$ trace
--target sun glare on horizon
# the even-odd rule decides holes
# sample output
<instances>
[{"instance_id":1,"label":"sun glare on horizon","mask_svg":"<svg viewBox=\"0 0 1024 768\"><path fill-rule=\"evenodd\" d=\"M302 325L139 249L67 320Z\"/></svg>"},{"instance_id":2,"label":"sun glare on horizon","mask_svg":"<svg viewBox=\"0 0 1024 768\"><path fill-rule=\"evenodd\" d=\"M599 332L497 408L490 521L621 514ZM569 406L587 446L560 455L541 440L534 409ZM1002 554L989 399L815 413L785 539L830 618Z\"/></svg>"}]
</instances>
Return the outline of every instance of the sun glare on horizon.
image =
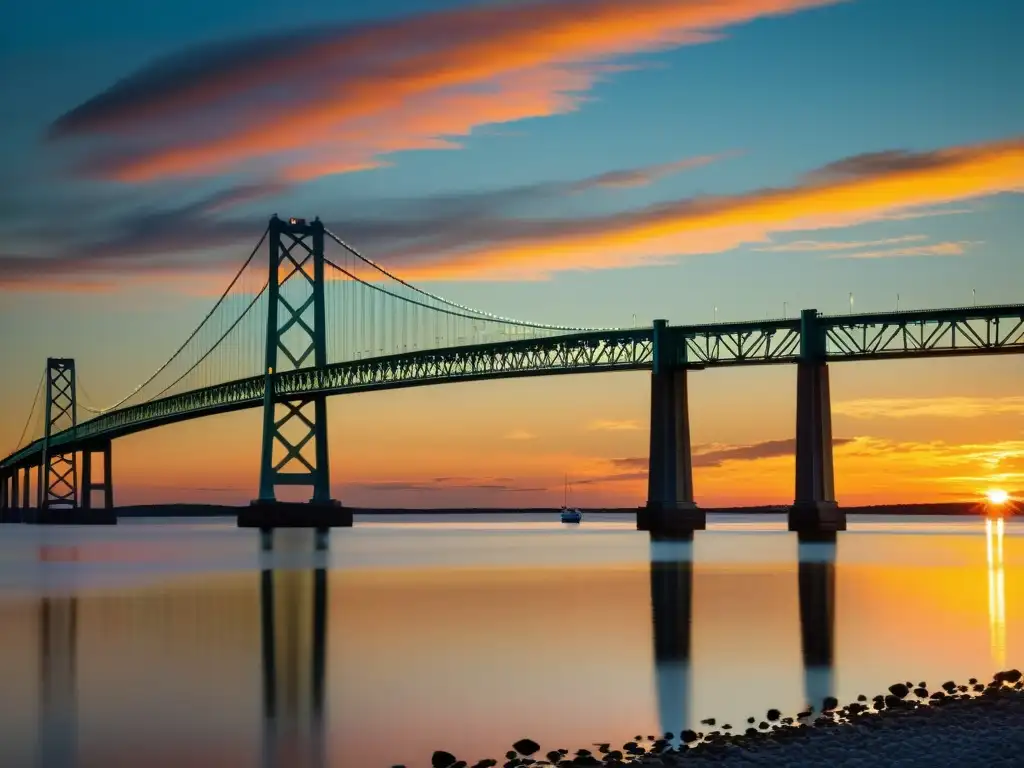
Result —
<instances>
[{"instance_id":1,"label":"sun glare on horizon","mask_svg":"<svg viewBox=\"0 0 1024 768\"><path fill-rule=\"evenodd\" d=\"M986 497L989 502L996 505L1002 505L1008 502L1010 499L1009 493L1004 490L998 489L991 489L985 492Z\"/></svg>"}]
</instances>

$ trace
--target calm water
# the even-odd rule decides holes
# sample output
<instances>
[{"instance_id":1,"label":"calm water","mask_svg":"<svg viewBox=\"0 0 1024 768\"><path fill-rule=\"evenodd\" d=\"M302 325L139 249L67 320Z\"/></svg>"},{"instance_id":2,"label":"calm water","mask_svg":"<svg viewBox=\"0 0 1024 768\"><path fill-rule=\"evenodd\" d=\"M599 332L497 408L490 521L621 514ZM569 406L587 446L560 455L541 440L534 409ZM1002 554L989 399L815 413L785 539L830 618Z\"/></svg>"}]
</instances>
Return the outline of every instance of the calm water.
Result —
<instances>
[{"instance_id":1,"label":"calm water","mask_svg":"<svg viewBox=\"0 0 1024 768\"><path fill-rule=\"evenodd\" d=\"M431 751L443 747L468 760L501 756L511 742L528 735L547 748L580 746L695 726L705 716L738 725L772 707L795 712L810 698L879 693L893 682L962 680L1023 663L1024 613L1017 608L1024 570L1022 524L965 520L855 519L836 545L800 545L781 520L714 520L691 544L652 543L627 520L588 519L582 527L498 516L482 521L365 521L331 536L328 551L317 551L305 532L276 538L271 552L261 552L258 533L236 529L231 521L130 521L110 529L0 527L0 765L183 766L322 765L362 768L429 765Z\"/></svg>"}]
</instances>

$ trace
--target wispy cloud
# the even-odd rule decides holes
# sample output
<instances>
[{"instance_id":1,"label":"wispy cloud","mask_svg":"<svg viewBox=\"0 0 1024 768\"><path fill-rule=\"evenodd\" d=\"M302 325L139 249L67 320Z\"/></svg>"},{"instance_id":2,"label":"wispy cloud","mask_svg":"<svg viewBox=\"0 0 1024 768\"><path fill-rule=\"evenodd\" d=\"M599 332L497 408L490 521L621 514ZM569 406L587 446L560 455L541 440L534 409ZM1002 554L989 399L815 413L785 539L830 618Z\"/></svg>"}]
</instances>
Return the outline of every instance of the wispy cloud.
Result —
<instances>
[{"instance_id":1,"label":"wispy cloud","mask_svg":"<svg viewBox=\"0 0 1024 768\"><path fill-rule=\"evenodd\" d=\"M830 252L854 250L922 241L928 239L928 235L920 234L915 234L891 238L867 241L834 241L800 240L787 243L780 243L754 249L761 252L793 252L797 253L806 252Z\"/></svg>"},{"instance_id":2,"label":"wispy cloud","mask_svg":"<svg viewBox=\"0 0 1024 768\"><path fill-rule=\"evenodd\" d=\"M354 26L321 27L257 39L221 43L183 52L135 73L68 112L52 125L52 138L89 137L107 139L91 146L87 172L127 181L218 173L261 158L285 177L299 179L365 167L391 152L414 149L448 149L477 126L563 113L578 108L580 96L602 78L622 69L607 63L623 55L712 41L729 27L755 19L831 4L839 0L719 0L715 2L680 2L676 0L530 0L514 3L490 3Z\"/></svg>"},{"instance_id":3,"label":"wispy cloud","mask_svg":"<svg viewBox=\"0 0 1024 768\"><path fill-rule=\"evenodd\" d=\"M795 439L784 439L764 441L748 445L728 446L707 446L703 448L694 448L692 460L694 467L718 467L727 462L742 461L754 461L771 458L791 456L795 455ZM645 477L648 466L648 457L613 458L609 462L614 468L622 470L644 470L641 474ZM835 438L832 444L837 447L854 443L854 438Z\"/></svg>"},{"instance_id":4,"label":"wispy cloud","mask_svg":"<svg viewBox=\"0 0 1024 768\"><path fill-rule=\"evenodd\" d=\"M763 188L733 195L683 198L599 216L530 218L506 212L529 199L530 189L491 190L475 203L471 194L423 199L418 207L410 201L379 205L373 215L323 216L332 228L375 258L413 280L450 279L538 279L564 270L612 268L657 263L685 255L724 252L747 243L763 243L777 233L840 228L877 219L894 212L1024 189L1024 138L924 152L918 165L904 157L887 171L877 158L867 165L866 176L851 176L858 163L848 162L846 176L821 176L832 181L800 182L788 187ZM216 217L217 201L212 198L168 211L135 210L108 227L112 230L82 243L48 243L45 227L40 232L46 259L13 253L0 257L0 285L62 279L70 282L135 272L153 273L169 261L153 256L193 251L182 263L213 270L220 262L202 250L251 243L266 221ZM558 191L589 181L556 183ZM838 250L825 253L871 254ZM238 193L228 190L217 194L230 197Z\"/></svg>"},{"instance_id":5,"label":"wispy cloud","mask_svg":"<svg viewBox=\"0 0 1024 768\"><path fill-rule=\"evenodd\" d=\"M592 431L635 431L641 429L639 423L635 420L599 420L591 422L587 428Z\"/></svg>"},{"instance_id":6,"label":"wispy cloud","mask_svg":"<svg viewBox=\"0 0 1024 768\"><path fill-rule=\"evenodd\" d=\"M525 441L535 439L536 435L525 430L515 430L504 435L504 439L515 441Z\"/></svg>"},{"instance_id":7,"label":"wispy cloud","mask_svg":"<svg viewBox=\"0 0 1024 768\"><path fill-rule=\"evenodd\" d=\"M848 253L830 254L828 258L837 259L871 259L917 257L922 256L957 256L966 254L968 250L983 243L983 241L950 241L925 245Z\"/></svg>"},{"instance_id":8,"label":"wispy cloud","mask_svg":"<svg viewBox=\"0 0 1024 768\"><path fill-rule=\"evenodd\" d=\"M968 419L994 415L1024 415L1024 397L946 397L932 398L923 397L919 398L879 398L842 401L833 404L833 413L857 419L882 419L939 418Z\"/></svg>"},{"instance_id":9,"label":"wispy cloud","mask_svg":"<svg viewBox=\"0 0 1024 768\"><path fill-rule=\"evenodd\" d=\"M917 153L918 163L911 163L904 152L890 169L877 158L862 165L850 161L843 176L824 175L789 186L760 189L741 194L680 199L604 216L566 219L499 218L453 226L435 235L389 251L388 258L406 263L409 276L421 279L530 279L570 269L612 268L663 262L675 256L723 252L747 243L765 242L773 233L841 228L871 221L894 212L1024 189L1024 140L1014 140ZM863 175L854 175L854 170L863 167Z\"/></svg>"},{"instance_id":10,"label":"wispy cloud","mask_svg":"<svg viewBox=\"0 0 1024 768\"><path fill-rule=\"evenodd\" d=\"M542 487L528 487L515 485L512 478L503 477L487 478L451 477L437 477L419 481L376 481L349 483L346 487L383 492L438 492L458 490L479 490L501 492L530 492L547 490Z\"/></svg>"}]
</instances>

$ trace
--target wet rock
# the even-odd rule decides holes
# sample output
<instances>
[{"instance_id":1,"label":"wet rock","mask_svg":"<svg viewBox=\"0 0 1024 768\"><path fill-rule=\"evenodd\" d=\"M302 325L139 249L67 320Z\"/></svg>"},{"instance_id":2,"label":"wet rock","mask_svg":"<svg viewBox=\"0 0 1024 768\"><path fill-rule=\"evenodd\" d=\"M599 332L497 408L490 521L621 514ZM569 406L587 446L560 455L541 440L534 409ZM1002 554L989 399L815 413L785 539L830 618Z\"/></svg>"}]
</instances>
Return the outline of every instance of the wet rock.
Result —
<instances>
[{"instance_id":1,"label":"wet rock","mask_svg":"<svg viewBox=\"0 0 1024 768\"><path fill-rule=\"evenodd\" d=\"M910 686L902 683L898 683L889 687L888 689L893 696L903 699L910 693Z\"/></svg>"},{"instance_id":2,"label":"wet rock","mask_svg":"<svg viewBox=\"0 0 1024 768\"><path fill-rule=\"evenodd\" d=\"M944 699L947 695L942 691L937 691L931 694L930 699L936 701Z\"/></svg>"},{"instance_id":3,"label":"wet rock","mask_svg":"<svg viewBox=\"0 0 1024 768\"><path fill-rule=\"evenodd\" d=\"M951 681L947 681L942 684L941 688L948 693L952 693L956 690L957 686L955 682Z\"/></svg>"},{"instance_id":4,"label":"wet rock","mask_svg":"<svg viewBox=\"0 0 1024 768\"><path fill-rule=\"evenodd\" d=\"M706 718L708 719L700 720L701 724L709 726L713 726L717 723L715 718Z\"/></svg>"},{"instance_id":5,"label":"wet rock","mask_svg":"<svg viewBox=\"0 0 1024 768\"><path fill-rule=\"evenodd\" d=\"M978 683L977 679L972 677L968 680L968 684L973 686L974 685Z\"/></svg>"},{"instance_id":6,"label":"wet rock","mask_svg":"<svg viewBox=\"0 0 1024 768\"><path fill-rule=\"evenodd\" d=\"M766 721L761 721L757 727L761 730L766 730L771 727L770 726L768 722Z\"/></svg>"},{"instance_id":7,"label":"wet rock","mask_svg":"<svg viewBox=\"0 0 1024 768\"><path fill-rule=\"evenodd\" d=\"M695 731L689 730L684 730L681 734L681 738L684 743L690 744L698 740L698 737Z\"/></svg>"},{"instance_id":8,"label":"wet rock","mask_svg":"<svg viewBox=\"0 0 1024 768\"><path fill-rule=\"evenodd\" d=\"M438 750L433 753L431 760L431 764L432 768L450 768L457 762L457 758L449 752Z\"/></svg>"},{"instance_id":9,"label":"wet rock","mask_svg":"<svg viewBox=\"0 0 1024 768\"><path fill-rule=\"evenodd\" d=\"M723 730L730 730L734 727L730 724L724 724L722 727Z\"/></svg>"},{"instance_id":10,"label":"wet rock","mask_svg":"<svg viewBox=\"0 0 1024 768\"><path fill-rule=\"evenodd\" d=\"M476 764L474 764L473 768L494 768L497 764L497 760L491 759L486 759L478 761Z\"/></svg>"},{"instance_id":11,"label":"wet rock","mask_svg":"<svg viewBox=\"0 0 1024 768\"><path fill-rule=\"evenodd\" d=\"M914 689L915 695L921 698L926 698L930 695L928 689L924 687L919 687Z\"/></svg>"},{"instance_id":12,"label":"wet rock","mask_svg":"<svg viewBox=\"0 0 1024 768\"><path fill-rule=\"evenodd\" d=\"M540 745L531 739L525 738L516 742L512 745L518 754L526 756L530 756L539 751Z\"/></svg>"},{"instance_id":13,"label":"wet rock","mask_svg":"<svg viewBox=\"0 0 1024 768\"><path fill-rule=\"evenodd\" d=\"M774 722L778 721L781 716L781 712L777 709L772 708L768 710L766 714L767 721Z\"/></svg>"},{"instance_id":14,"label":"wet rock","mask_svg":"<svg viewBox=\"0 0 1024 768\"><path fill-rule=\"evenodd\" d=\"M822 710L826 712L836 709L838 706L838 701L835 697L829 696L823 699Z\"/></svg>"},{"instance_id":15,"label":"wet rock","mask_svg":"<svg viewBox=\"0 0 1024 768\"><path fill-rule=\"evenodd\" d=\"M752 724L755 722L755 718L753 717L748 717L747 722L748 724Z\"/></svg>"},{"instance_id":16,"label":"wet rock","mask_svg":"<svg viewBox=\"0 0 1024 768\"><path fill-rule=\"evenodd\" d=\"M551 750L546 755L546 759L553 764L557 764L561 758L561 753L557 751Z\"/></svg>"}]
</instances>

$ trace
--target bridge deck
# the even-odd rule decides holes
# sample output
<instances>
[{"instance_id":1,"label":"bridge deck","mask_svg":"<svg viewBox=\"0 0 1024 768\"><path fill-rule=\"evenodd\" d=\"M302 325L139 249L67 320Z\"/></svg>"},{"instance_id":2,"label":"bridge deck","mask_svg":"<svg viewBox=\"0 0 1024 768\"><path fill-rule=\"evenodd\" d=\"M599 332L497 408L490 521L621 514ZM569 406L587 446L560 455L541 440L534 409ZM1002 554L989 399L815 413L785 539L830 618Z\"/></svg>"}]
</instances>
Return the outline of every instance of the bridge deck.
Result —
<instances>
[{"instance_id":1,"label":"bridge deck","mask_svg":"<svg viewBox=\"0 0 1024 768\"><path fill-rule=\"evenodd\" d=\"M336 363L320 369L309 368L275 374L275 397L283 399L324 394L328 395L476 380L650 369L653 356L653 332L651 328L591 331L539 338L451 347ZM823 317L817 320L825 335L826 359L832 361L870 360L1017 353L1024 352L1024 304ZM71 452L87 445L181 421L261 406L266 378L253 376L110 411L50 437L50 446ZM673 364L694 368L789 364L800 360L801 320L791 318L764 321L668 327L666 337ZM42 450L42 440L35 441L0 461L0 470L37 462Z\"/></svg>"}]
</instances>

